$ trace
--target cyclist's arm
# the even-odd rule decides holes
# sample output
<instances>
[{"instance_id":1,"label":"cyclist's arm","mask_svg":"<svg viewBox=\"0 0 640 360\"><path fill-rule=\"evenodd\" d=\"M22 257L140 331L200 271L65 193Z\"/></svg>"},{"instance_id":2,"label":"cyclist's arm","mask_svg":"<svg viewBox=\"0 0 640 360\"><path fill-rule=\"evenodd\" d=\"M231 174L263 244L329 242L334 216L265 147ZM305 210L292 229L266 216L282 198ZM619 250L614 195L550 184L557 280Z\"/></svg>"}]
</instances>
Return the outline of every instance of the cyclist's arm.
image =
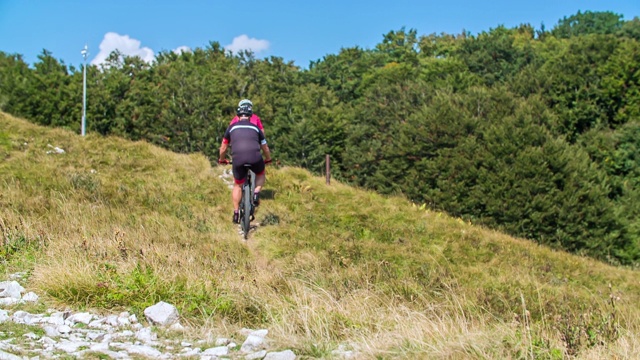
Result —
<instances>
[{"instance_id":1,"label":"cyclist's arm","mask_svg":"<svg viewBox=\"0 0 640 360\"><path fill-rule=\"evenodd\" d=\"M219 161L223 161L226 157L226 153L229 146L230 140L230 130L231 126L229 126L226 130L222 140L219 152Z\"/></svg>"},{"instance_id":2,"label":"cyclist's arm","mask_svg":"<svg viewBox=\"0 0 640 360\"><path fill-rule=\"evenodd\" d=\"M228 142L227 142L224 140L223 140L220 147L219 154L219 161L224 161L226 157L226 153L228 148Z\"/></svg>"},{"instance_id":3,"label":"cyclist's arm","mask_svg":"<svg viewBox=\"0 0 640 360\"><path fill-rule=\"evenodd\" d=\"M265 143L261 145L261 147L264 157L264 161L266 162L270 162L271 160L271 155L270 150L267 144Z\"/></svg>"},{"instance_id":4,"label":"cyclist's arm","mask_svg":"<svg viewBox=\"0 0 640 360\"><path fill-rule=\"evenodd\" d=\"M262 130L259 133L259 139L262 151L265 158L264 159L265 162L270 162L271 160L271 156L269 147L268 147L266 138Z\"/></svg>"}]
</instances>

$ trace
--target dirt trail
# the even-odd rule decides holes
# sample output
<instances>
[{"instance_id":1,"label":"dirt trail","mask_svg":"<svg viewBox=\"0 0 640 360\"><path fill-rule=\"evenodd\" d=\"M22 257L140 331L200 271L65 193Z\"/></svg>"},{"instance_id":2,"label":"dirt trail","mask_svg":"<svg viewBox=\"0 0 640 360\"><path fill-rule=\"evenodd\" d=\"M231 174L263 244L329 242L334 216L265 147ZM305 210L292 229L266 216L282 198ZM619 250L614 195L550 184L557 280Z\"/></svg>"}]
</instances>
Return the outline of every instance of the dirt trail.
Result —
<instances>
[{"instance_id":1,"label":"dirt trail","mask_svg":"<svg viewBox=\"0 0 640 360\"><path fill-rule=\"evenodd\" d=\"M260 225L257 220L261 209L256 209L256 219L252 221L248 238L245 241L240 225L237 226L239 241L246 245L252 255L256 259L255 264L257 272L261 272L268 269L269 262L258 250L257 246L259 239L259 231ZM233 176L230 167L225 167L218 171L217 172L219 177L227 186L231 190L233 187Z\"/></svg>"}]
</instances>

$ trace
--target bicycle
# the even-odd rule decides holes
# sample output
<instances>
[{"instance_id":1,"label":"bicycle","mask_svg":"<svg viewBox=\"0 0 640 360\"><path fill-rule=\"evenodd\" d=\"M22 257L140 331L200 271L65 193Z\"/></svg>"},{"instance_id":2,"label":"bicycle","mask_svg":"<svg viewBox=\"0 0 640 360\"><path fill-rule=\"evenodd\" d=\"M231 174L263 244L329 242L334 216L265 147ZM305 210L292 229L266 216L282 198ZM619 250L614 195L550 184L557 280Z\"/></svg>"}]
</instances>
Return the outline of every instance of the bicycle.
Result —
<instances>
[{"instance_id":1,"label":"bicycle","mask_svg":"<svg viewBox=\"0 0 640 360\"><path fill-rule=\"evenodd\" d=\"M250 223L254 218L255 205L253 201L253 196L255 189L255 175L250 168L252 164L245 164L243 165L248 171L242 186L242 193L239 208L239 219L244 239L247 240L250 229ZM232 164L232 161L226 161L221 164ZM267 164L272 163L269 161L264 163Z\"/></svg>"},{"instance_id":2,"label":"bicycle","mask_svg":"<svg viewBox=\"0 0 640 360\"><path fill-rule=\"evenodd\" d=\"M244 239L247 240L250 227L250 223L254 218L255 206L253 200L253 196L255 188L255 174L249 169L251 165L246 163L243 167L247 168L247 175L242 186L242 195L239 207L239 218Z\"/></svg>"}]
</instances>

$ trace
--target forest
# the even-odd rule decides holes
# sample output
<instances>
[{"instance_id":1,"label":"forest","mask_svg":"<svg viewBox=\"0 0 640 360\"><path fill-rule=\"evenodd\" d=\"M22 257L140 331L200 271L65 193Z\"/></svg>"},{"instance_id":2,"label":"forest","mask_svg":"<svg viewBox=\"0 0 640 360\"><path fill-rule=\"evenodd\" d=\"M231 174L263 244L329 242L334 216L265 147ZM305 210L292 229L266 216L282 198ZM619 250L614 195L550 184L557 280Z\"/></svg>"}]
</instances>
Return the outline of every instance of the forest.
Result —
<instances>
[{"instance_id":1,"label":"forest","mask_svg":"<svg viewBox=\"0 0 640 360\"><path fill-rule=\"evenodd\" d=\"M415 29L390 30L373 49L350 47L311 62L306 70L280 57L258 59L250 52L232 54L215 41L187 53L160 52L151 63L115 52L101 66L87 65L87 133L145 141L179 153L203 152L215 164L222 135L234 115L239 99L250 98L263 123L273 155L281 164L301 167L323 175L326 155L331 158L331 175L342 182L381 193L405 196L414 203L553 248L595 258L614 265L636 267L640 264L640 19L625 20L619 13L586 11L562 18L552 29L537 29L527 23L510 29L501 25L475 35L469 33L420 35ZM34 64L27 64L20 55L0 51L0 110L40 125L65 128L80 133L82 113L83 70L66 65L44 49Z\"/></svg>"}]
</instances>

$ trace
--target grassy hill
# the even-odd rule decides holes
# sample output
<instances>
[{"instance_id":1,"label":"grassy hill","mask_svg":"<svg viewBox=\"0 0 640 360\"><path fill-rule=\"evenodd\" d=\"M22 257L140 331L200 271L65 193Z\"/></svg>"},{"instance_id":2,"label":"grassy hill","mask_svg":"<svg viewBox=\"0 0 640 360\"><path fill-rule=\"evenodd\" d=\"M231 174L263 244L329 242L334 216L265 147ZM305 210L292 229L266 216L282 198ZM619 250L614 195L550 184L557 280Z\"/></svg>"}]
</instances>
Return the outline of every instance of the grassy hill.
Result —
<instances>
[{"instance_id":1,"label":"grassy hill","mask_svg":"<svg viewBox=\"0 0 640 360\"><path fill-rule=\"evenodd\" d=\"M220 176L226 167L212 167L203 155L178 155L144 143L89 135L84 138L64 130L40 127L0 112L0 277L19 271L29 272L27 288L41 294L47 304L99 310L127 309L140 315L144 308L161 300L176 305L195 336L209 332L222 335L243 327L267 327L272 338L310 358L328 357L341 344L357 350L362 358L511 359L634 359L640 355L640 274L635 270L613 267L591 260L555 251L467 223L444 214L415 207L403 198L382 196L317 177L300 168L268 168L268 180L257 220L261 224L245 244L231 220L230 190Z\"/></svg>"}]
</instances>

